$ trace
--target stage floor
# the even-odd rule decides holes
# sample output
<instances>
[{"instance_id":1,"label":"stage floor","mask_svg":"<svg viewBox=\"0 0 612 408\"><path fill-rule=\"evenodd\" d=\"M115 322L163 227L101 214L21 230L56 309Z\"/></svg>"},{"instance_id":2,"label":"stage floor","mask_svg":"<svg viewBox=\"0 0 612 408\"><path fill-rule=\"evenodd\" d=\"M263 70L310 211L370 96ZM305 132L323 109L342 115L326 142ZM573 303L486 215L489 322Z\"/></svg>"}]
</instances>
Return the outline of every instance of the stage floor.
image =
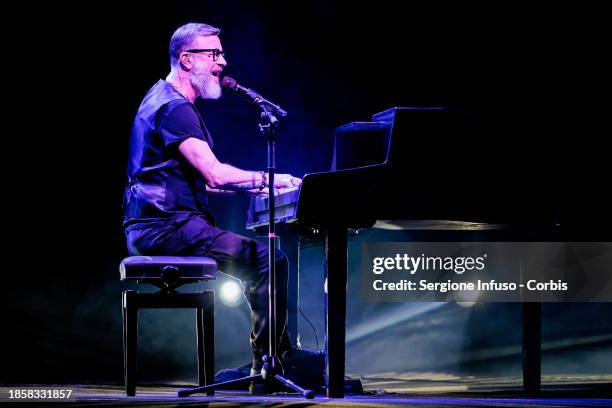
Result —
<instances>
[{"instance_id":1,"label":"stage floor","mask_svg":"<svg viewBox=\"0 0 612 408\"><path fill-rule=\"evenodd\" d=\"M452 376L415 374L399 376L395 373L382 373L362 381L367 395L348 395L343 399L326 399L320 394L313 400L307 400L296 395L280 394L252 397L245 392L231 391L218 391L215 397L197 396L178 398L175 393L186 384L176 384L160 386L138 385L136 397L126 397L122 386L87 384L62 386L74 389L76 401L58 403L46 402L44 406L102 406L106 407L125 406L159 407L188 406L245 407L256 406L293 407L321 405L327 407L384 407L395 406L434 407L473 406L499 407L612 407L612 376L543 376L544 385L541 395L527 398L521 391L519 378L510 377L482 378L457 378ZM22 407L30 404L19 403Z\"/></svg>"}]
</instances>

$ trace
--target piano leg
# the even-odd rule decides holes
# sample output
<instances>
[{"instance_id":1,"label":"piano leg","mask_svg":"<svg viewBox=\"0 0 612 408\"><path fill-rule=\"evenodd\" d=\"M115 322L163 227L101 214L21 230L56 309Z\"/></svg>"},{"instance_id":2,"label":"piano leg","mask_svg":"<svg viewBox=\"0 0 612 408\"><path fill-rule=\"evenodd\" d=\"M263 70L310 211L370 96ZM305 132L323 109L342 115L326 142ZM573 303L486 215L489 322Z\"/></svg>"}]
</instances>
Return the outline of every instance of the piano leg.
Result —
<instances>
[{"instance_id":1,"label":"piano leg","mask_svg":"<svg viewBox=\"0 0 612 408\"><path fill-rule=\"evenodd\" d=\"M344 398L345 357L346 303L348 232L347 227L330 227L326 234L326 266L325 275L327 284L326 305L327 318L326 325L326 397L331 398Z\"/></svg>"},{"instance_id":2,"label":"piano leg","mask_svg":"<svg viewBox=\"0 0 612 408\"><path fill-rule=\"evenodd\" d=\"M297 343L298 329L299 286L299 238L298 234L284 233L281 240L282 249L287 256L289 264L289 269L287 293L287 303L288 329L289 337L293 345Z\"/></svg>"},{"instance_id":3,"label":"piano leg","mask_svg":"<svg viewBox=\"0 0 612 408\"><path fill-rule=\"evenodd\" d=\"M522 307L523 333L522 331L523 341L522 355L523 361L523 389L526 394L536 394L540 392L541 384L541 303L537 302L524 302Z\"/></svg>"}]
</instances>

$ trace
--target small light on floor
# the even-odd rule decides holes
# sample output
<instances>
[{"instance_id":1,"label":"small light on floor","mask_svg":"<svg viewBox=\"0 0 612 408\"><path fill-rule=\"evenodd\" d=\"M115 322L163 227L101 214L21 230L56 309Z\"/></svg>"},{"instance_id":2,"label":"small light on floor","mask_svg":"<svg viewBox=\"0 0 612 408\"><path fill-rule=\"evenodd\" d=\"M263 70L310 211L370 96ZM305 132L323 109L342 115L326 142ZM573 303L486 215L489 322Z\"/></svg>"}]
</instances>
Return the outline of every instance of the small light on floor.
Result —
<instances>
[{"instance_id":1,"label":"small light on floor","mask_svg":"<svg viewBox=\"0 0 612 408\"><path fill-rule=\"evenodd\" d=\"M220 300L227 306L236 306L240 304L242 300L243 289L240 284L235 281L230 280L223 283L220 288L219 293Z\"/></svg>"}]
</instances>

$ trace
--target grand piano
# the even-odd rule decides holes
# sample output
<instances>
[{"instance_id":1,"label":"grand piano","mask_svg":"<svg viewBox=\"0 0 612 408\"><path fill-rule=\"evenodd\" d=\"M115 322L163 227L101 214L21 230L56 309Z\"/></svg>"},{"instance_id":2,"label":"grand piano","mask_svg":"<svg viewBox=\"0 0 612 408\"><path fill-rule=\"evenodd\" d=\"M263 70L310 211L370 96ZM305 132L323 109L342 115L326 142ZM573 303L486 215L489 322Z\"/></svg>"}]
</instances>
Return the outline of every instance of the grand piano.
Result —
<instances>
[{"instance_id":1,"label":"grand piano","mask_svg":"<svg viewBox=\"0 0 612 408\"><path fill-rule=\"evenodd\" d=\"M559 221L545 195L534 196L545 181L538 178L533 166L538 164L519 152L520 148L506 139L492 138L495 130L483 119L440 107L395 107L372 116L370 121L354 122L338 127L335 134L333 159L330 171L306 174L300 189L287 191L275 197L277 222L289 225L301 235L314 230L323 234L325 245L325 275L327 283L326 314L326 392L328 397L344 397L346 296L348 235L350 230L392 225L404 228L457 229L483 229L506 228L531 231L547 229ZM524 385L526 390L537 390L540 385L540 304L525 303L523 313L523 343ZM268 199L257 198L252 200L247 219L247 229L262 230L268 223Z\"/></svg>"}]
</instances>

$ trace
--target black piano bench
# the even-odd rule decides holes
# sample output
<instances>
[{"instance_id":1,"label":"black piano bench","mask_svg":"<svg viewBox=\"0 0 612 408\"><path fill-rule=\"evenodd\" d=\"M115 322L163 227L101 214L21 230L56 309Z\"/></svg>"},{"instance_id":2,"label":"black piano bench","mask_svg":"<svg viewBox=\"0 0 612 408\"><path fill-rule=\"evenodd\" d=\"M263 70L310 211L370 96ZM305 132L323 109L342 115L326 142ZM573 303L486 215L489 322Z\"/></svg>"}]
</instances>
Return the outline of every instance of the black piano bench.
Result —
<instances>
[{"instance_id":1,"label":"black piano bench","mask_svg":"<svg viewBox=\"0 0 612 408\"><path fill-rule=\"evenodd\" d=\"M138 323L138 310L145 308L196 308L198 379L199 387L214 383L214 291L208 290L193 293L177 292L176 289L183 284L215 279L217 272L217 265L214 259L206 257L144 256L133 256L124 259L120 265L121 281L135 280L139 283L150 283L161 289L155 293L140 293L135 290L126 290L122 292L123 335L124 373L126 396L134 396L136 389L135 378L136 374ZM208 395L213 395L214 391L210 391Z\"/></svg>"}]
</instances>

